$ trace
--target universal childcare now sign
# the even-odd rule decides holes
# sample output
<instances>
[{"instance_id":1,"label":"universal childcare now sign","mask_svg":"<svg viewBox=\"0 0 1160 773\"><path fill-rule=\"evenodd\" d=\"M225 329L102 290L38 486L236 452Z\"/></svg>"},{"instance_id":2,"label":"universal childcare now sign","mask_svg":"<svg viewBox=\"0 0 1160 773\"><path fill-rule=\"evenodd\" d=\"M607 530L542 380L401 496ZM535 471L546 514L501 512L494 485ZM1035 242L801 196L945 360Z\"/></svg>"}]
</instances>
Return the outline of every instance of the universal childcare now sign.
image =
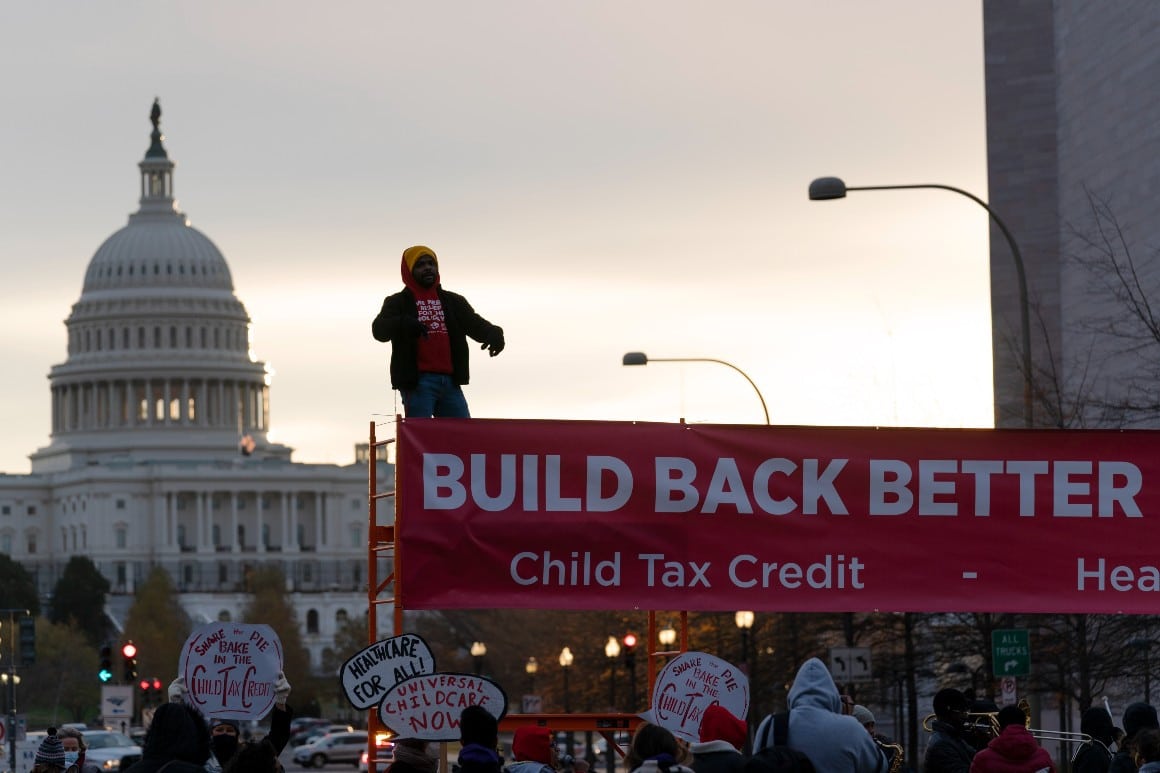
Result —
<instances>
[{"instance_id":1,"label":"universal childcare now sign","mask_svg":"<svg viewBox=\"0 0 1160 773\"><path fill-rule=\"evenodd\" d=\"M1160 516L1160 432L895 429L694 425L552 421L419 419L400 423L396 500L400 591L404 608L511 608L838 611L1155 612L1160 600L1160 561L1152 549Z\"/></svg>"}]
</instances>

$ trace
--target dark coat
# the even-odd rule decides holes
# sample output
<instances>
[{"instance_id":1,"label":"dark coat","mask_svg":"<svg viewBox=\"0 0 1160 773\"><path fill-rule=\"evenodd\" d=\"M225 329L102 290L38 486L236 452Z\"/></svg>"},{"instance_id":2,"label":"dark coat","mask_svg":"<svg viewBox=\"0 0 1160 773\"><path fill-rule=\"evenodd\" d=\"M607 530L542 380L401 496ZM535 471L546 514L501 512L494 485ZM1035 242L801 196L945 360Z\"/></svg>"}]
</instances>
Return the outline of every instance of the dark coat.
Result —
<instances>
[{"instance_id":1,"label":"dark coat","mask_svg":"<svg viewBox=\"0 0 1160 773\"><path fill-rule=\"evenodd\" d=\"M695 773L740 773L744 769L746 758L735 748L727 742L721 742L722 748L697 749L710 745L706 744L698 744L694 745L692 762L690 766Z\"/></svg>"},{"instance_id":2,"label":"dark coat","mask_svg":"<svg viewBox=\"0 0 1160 773\"><path fill-rule=\"evenodd\" d=\"M1099 740L1094 739L1081 747L1072 764L1072 773L1108 773L1112 757L1110 750Z\"/></svg>"},{"instance_id":3,"label":"dark coat","mask_svg":"<svg viewBox=\"0 0 1160 773\"><path fill-rule=\"evenodd\" d=\"M975 748L949 725L939 720L932 722L933 735L925 755L923 769L926 773L969 773L971 764L976 752Z\"/></svg>"},{"instance_id":4,"label":"dark coat","mask_svg":"<svg viewBox=\"0 0 1160 773\"><path fill-rule=\"evenodd\" d=\"M390 370L392 389L409 391L417 386L419 374L417 338L401 325L402 319L417 319L417 306L413 294L407 288L384 299L381 310L372 323L372 334L377 341L392 343ZM503 345L503 330L478 315L464 297L439 287L437 291L443 310L448 332L453 371L452 376L455 383L462 386L469 383L469 350L466 337L482 343Z\"/></svg>"}]
</instances>

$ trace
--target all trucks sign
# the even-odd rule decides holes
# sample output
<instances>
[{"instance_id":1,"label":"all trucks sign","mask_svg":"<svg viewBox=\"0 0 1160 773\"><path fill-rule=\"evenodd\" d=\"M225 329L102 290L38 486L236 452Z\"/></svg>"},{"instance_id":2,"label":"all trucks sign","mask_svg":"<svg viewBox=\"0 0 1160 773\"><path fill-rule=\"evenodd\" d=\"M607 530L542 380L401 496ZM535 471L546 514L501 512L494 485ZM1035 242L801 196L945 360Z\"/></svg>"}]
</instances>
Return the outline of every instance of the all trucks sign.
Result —
<instances>
[{"instance_id":1,"label":"all trucks sign","mask_svg":"<svg viewBox=\"0 0 1160 773\"><path fill-rule=\"evenodd\" d=\"M406 609L505 608L811 611L931 611L958 609L998 612L1154 613L1160 597L1160 563L1151 547L1160 522L1160 433L1151 431L971 430L740 426L476 419L404 420L399 425L396 511L401 599Z\"/></svg>"}]
</instances>

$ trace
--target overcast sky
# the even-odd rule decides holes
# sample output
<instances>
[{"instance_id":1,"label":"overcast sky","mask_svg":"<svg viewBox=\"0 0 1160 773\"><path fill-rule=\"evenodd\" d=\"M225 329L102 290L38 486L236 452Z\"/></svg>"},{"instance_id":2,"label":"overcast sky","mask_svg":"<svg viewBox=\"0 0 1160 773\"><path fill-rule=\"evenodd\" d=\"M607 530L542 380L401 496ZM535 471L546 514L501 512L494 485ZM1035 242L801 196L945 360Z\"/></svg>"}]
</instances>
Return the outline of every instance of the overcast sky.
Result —
<instances>
[{"instance_id":1,"label":"overcast sky","mask_svg":"<svg viewBox=\"0 0 1160 773\"><path fill-rule=\"evenodd\" d=\"M444 287L465 294L482 315L505 329L508 349L495 360L475 353L467 396L474 416L749 423L764 421L757 395L739 374L712 362L621 367L623 353L725 359L753 377L776 424L986 427L992 423L986 212L962 197L939 191L854 193L845 201L809 203L806 192L812 178L838 174L851 185L943 183L986 196L982 13L978 0L683 1L263 2L149 2L8 4L0 14L0 66L6 74L0 133L0 324L0 472L27 472L27 455L50 441L48 369L66 359L65 323L95 249L137 209L139 162L148 146L150 106L157 95L181 209L223 251L252 322L252 350L272 369L272 438L294 447L297 461L350 463L372 420L389 423L401 406L386 377L389 346L373 341L369 328L384 296L399 289L399 254L410 244L425 243L439 254Z\"/></svg>"}]
</instances>

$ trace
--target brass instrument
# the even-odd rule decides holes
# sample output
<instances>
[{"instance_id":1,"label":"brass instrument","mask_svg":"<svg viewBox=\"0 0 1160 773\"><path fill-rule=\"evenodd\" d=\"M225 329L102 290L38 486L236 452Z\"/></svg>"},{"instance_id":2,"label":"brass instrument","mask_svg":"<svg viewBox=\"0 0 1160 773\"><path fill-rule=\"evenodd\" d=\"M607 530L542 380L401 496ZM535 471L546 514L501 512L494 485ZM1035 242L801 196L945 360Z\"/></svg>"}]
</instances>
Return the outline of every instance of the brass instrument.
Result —
<instances>
[{"instance_id":1,"label":"brass instrument","mask_svg":"<svg viewBox=\"0 0 1160 773\"><path fill-rule=\"evenodd\" d=\"M904 751L901 744L888 742L884 737L875 735L871 737L879 747L883 754L890 760L890 764L888 773L900 773L904 763Z\"/></svg>"},{"instance_id":2,"label":"brass instrument","mask_svg":"<svg viewBox=\"0 0 1160 773\"><path fill-rule=\"evenodd\" d=\"M1056 741L1083 744L1093 740L1090 735L1078 732L1032 728L1030 724L1030 707L1026 698L1021 698L1016 705L1022 710L1025 716L1025 726L1033 737L1040 741ZM962 728L969 733L986 732L991 738L999 736L998 712L968 712ZM931 714L923 718L922 729L933 733L932 724L937 715Z\"/></svg>"}]
</instances>

